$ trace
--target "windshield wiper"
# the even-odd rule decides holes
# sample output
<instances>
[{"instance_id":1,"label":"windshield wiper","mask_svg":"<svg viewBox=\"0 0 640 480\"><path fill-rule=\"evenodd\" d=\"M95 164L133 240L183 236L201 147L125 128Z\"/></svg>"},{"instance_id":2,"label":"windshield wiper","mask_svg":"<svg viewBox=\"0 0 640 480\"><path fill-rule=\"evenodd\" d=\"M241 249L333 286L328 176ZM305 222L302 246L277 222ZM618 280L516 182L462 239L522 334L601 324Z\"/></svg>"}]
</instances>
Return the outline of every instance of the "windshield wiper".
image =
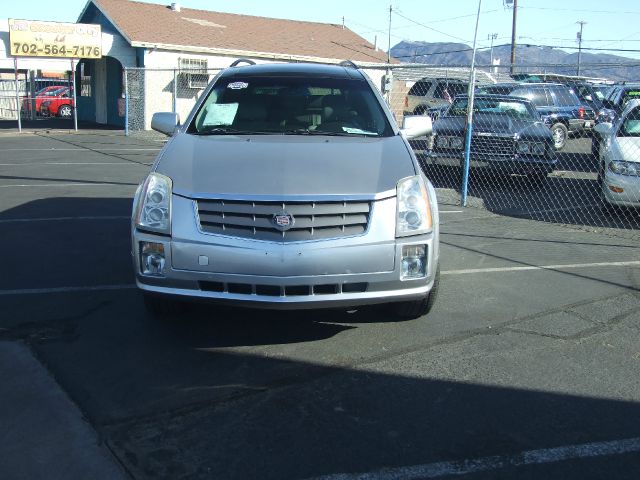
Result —
<instances>
[{"instance_id":1,"label":"windshield wiper","mask_svg":"<svg viewBox=\"0 0 640 480\"><path fill-rule=\"evenodd\" d=\"M198 135L206 136L207 135L262 135L277 134L281 132L276 131L269 131L247 130L242 130L229 127L217 127L210 129L201 131L193 132L193 134Z\"/></svg>"},{"instance_id":2,"label":"windshield wiper","mask_svg":"<svg viewBox=\"0 0 640 480\"><path fill-rule=\"evenodd\" d=\"M334 136L378 136L378 134L373 132L360 131L351 133L344 131L340 132L319 130L315 129L313 130L306 128L300 128L298 129L286 130L283 132L284 134L307 135Z\"/></svg>"}]
</instances>

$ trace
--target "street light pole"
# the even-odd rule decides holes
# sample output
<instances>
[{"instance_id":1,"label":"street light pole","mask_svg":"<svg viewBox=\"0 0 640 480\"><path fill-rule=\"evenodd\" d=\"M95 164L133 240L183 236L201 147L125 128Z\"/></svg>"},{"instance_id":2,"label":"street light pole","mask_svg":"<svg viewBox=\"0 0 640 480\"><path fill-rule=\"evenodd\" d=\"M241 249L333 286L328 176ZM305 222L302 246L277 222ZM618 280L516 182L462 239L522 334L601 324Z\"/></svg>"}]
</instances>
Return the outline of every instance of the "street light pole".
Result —
<instances>
[{"instance_id":1,"label":"street light pole","mask_svg":"<svg viewBox=\"0 0 640 480\"><path fill-rule=\"evenodd\" d=\"M581 69L581 52L582 40L583 26L588 22L582 21L575 22L580 25L580 30L577 34L577 38L579 45L578 53L577 70L576 75L580 77Z\"/></svg>"},{"instance_id":2,"label":"street light pole","mask_svg":"<svg viewBox=\"0 0 640 480\"><path fill-rule=\"evenodd\" d=\"M517 14L517 6L518 0L513 0L513 9L512 28L511 51L511 56L510 61L511 65L510 72L512 76L515 72L515 68L514 67L516 59L516 36Z\"/></svg>"},{"instance_id":3,"label":"street light pole","mask_svg":"<svg viewBox=\"0 0 640 480\"><path fill-rule=\"evenodd\" d=\"M392 14L393 8L392 10L392 5L389 6L389 11L388 40L388 54L387 63L390 64L391 54L390 56L391 40L391 30Z\"/></svg>"}]
</instances>

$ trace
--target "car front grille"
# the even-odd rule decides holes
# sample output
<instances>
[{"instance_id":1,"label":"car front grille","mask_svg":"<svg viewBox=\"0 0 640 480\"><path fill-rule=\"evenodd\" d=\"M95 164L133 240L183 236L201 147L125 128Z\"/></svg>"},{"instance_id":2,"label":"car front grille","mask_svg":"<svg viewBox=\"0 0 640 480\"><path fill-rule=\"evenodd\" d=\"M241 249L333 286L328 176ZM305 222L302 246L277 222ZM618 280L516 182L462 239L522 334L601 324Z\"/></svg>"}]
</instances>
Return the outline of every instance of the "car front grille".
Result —
<instances>
[{"instance_id":1,"label":"car front grille","mask_svg":"<svg viewBox=\"0 0 640 480\"><path fill-rule=\"evenodd\" d=\"M505 138L485 136L473 136L471 144L471 154L490 155L510 155L514 154L515 143L512 138Z\"/></svg>"},{"instance_id":2,"label":"car front grille","mask_svg":"<svg viewBox=\"0 0 640 480\"><path fill-rule=\"evenodd\" d=\"M367 231L371 207L370 202L353 201L337 202L268 202L213 200L197 200L198 218L201 230L208 233L261 240L283 242L304 241L360 235ZM284 218L286 225L277 225L276 217Z\"/></svg>"}]
</instances>

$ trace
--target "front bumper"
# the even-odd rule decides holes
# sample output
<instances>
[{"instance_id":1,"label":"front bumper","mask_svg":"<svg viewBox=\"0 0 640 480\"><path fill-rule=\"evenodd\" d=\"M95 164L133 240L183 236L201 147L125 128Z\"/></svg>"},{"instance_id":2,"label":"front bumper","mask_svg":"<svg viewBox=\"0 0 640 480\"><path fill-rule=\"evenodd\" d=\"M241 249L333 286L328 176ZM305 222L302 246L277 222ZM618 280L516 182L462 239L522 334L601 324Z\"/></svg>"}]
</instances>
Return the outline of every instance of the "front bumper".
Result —
<instances>
[{"instance_id":1,"label":"front bumper","mask_svg":"<svg viewBox=\"0 0 640 480\"><path fill-rule=\"evenodd\" d=\"M487 154L477 154L471 153L470 164L471 168L485 168L503 174L519 174L524 175L534 173L552 173L557 162L557 159L552 159L522 156L516 155L502 156ZM441 153L432 151L427 154L427 163L438 165L453 166L462 166L464 161L464 157L462 153L446 152Z\"/></svg>"},{"instance_id":2,"label":"front bumper","mask_svg":"<svg viewBox=\"0 0 640 480\"><path fill-rule=\"evenodd\" d=\"M640 207L640 177L616 174L607 169L604 180L603 193L607 201L612 204L621 206ZM622 192L616 192L611 189L612 187L616 189L622 189Z\"/></svg>"},{"instance_id":3,"label":"front bumper","mask_svg":"<svg viewBox=\"0 0 640 480\"><path fill-rule=\"evenodd\" d=\"M419 299L427 295L433 286L438 259L437 221L431 234L395 239L395 223L387 220L395 218L395 198L376 201L373 207L369 227L366 233L359 236L304 242L279 243L208 234L199 230L191 200L173 196L173 237L165 237L132 229L132 254L137 286L146 292L192 299L207 300L259 308L293 309L347 307ZM402 249L403 245L426 245L426 276L418 279L400 279ZM165 255L165 268L163 277L141 274L140 242L163 243Z\"/></svg>"}]
</instances>

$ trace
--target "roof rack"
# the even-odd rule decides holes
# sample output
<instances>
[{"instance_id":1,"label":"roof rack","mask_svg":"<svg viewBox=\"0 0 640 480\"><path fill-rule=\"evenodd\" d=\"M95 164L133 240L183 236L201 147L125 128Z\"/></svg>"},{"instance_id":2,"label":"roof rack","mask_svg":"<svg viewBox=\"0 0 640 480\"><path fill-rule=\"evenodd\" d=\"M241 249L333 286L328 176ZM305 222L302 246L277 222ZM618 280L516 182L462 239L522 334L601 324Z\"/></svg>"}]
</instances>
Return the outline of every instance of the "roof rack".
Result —
<instances>
[{"instance_id":1,"label":"roof rack","mask_svg":"<svg viewBox=\"0 0 640 480\"><path fill-rule=\"evenodd\" d=\"M249 59L241 58L236 60L228 67L235 67L239 65L241 63L246 63L250 65L254 65L257 63Z\"/></svg>"},{"instance_id":2,"label":"roof rack","mask_svg":"<svg viewBox=\"0 0 640 480\"><path fill-rule=\"evenodd\" d=\"M359 69L359 68L353 61L349 60L344 60L338 65L349 68Z\"/></svg>"}]
</instances>

